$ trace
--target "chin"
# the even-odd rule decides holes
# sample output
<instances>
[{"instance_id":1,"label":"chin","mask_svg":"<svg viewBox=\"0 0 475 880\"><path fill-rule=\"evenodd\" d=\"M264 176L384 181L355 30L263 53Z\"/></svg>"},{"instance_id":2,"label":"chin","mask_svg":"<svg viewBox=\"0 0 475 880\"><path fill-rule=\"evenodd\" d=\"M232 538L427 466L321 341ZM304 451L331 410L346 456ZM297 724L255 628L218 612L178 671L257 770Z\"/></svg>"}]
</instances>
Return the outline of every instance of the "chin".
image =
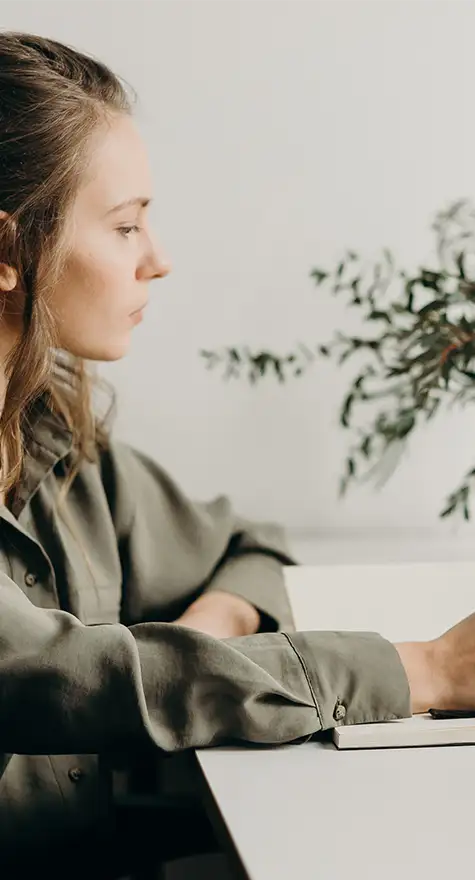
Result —
<instances>
[{"instance_id":1,"label":"chin","mask_svg":"<svg viewBox=\"0 0 475 880\"><path fill-rule=\"evenodd\" d=\"M130 345L130 339L124 339L113 344L92 346L67 346L69 353L79 358L92 361L105 362L111 362L119 360L128 353Z\"/></svg>"},{"instance_id":2,"label":"chin","mask_svg":"<svg viewBox=\"0 0 475 880\"><path fill-rule=\"evenodd\" d=\"M110 347L97 352L91 359L98 361L111 362L119 360L127 354L129 350L129 344L120 346Z\"/></svg>"}]
</instances>

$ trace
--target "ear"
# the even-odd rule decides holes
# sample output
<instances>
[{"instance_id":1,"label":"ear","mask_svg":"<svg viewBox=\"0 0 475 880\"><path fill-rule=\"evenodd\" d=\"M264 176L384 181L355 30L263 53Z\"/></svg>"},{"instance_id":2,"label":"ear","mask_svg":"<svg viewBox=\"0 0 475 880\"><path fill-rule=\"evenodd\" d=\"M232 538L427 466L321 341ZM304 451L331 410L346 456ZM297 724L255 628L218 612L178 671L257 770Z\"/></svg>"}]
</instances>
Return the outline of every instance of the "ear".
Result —
<instances>
[{"instance_id":1,"label":"ear","mask_svg":"<svg viewBox=\"0 0 475 880\"><path fill-rule=\"evenodd\" d=\"M0 290L4 292L12 291L16 286L18 282L18 274L14 268L4 263L0 263ZM0 209L0 220L8 217L8 213Z\"/></svg>"},{"instance_id":2,"label":"ear","mask_svg":"<svg viewBox=\"0 0 475 880\"><path fill-rule=\"evenodd\" d=\"M18 282L18 274L14 268L4 263L0 263L0 290L4 292L10 292L15 288Z\"/></svg>"}]
</instances>

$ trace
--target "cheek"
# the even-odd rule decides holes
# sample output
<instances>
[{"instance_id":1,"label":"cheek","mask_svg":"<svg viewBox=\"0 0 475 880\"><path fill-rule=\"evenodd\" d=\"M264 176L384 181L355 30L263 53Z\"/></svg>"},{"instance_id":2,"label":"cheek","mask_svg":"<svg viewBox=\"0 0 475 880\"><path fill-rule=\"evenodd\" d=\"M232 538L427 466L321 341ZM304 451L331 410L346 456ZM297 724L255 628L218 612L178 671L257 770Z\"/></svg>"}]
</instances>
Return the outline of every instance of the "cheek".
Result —
<instances>
[{"instance_id":1,"label":"cheek","mask_svg":"<svg viewBox=\"0 0 475 880\"><path fill-rule=\"evenodd\" d=\"M94 315L97 319L101 313L110 315L113 310L120 312L121 303L126 304L130 299L131 280L134 274L130 254L124 253L126 248L121 248L119 243L115 247L106 239L101 249L95 248L71 255L55 297L56 312L59 318L75 320L81 324L83 318L89 323Z\"/></svg>"},{"instance_id":2,"label":"cheek","mask_svg":"<svg viewBox=\"0 0 475 880\"><path fill-rule=\"evenodd\" d=\"M135 286L135 265L125 246L121 248L120 243L113 248L110 244L98 254L98 247L71 255L60 283L56 289L52 304L53 312L56 318L60 347L78 356L95 360L107 360L122 357L129 345L132 326L129 313L137 301Z\"/></svg>"}]
</instances>

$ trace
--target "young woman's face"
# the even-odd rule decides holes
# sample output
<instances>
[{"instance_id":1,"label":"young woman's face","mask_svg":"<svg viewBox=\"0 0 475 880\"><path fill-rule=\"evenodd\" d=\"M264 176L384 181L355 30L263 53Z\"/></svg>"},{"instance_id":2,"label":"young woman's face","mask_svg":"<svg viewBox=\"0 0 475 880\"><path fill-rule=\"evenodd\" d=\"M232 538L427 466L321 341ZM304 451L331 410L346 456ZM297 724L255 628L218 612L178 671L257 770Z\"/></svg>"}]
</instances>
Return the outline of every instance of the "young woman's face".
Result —
<instances>
[{"instance_id":1,"label":"young woman's face","mask_svg":"<svg viewBox=\"0 0 475 880\"><path fill-rule=\"evenodd\" d=\"M128 349L132 330L140 321L149 296L148 281L167 275L171 266L154 245L147 218L147 208L138 203L118 208L121 203L133 199L152 199L152 188L146 150L131 117L123 116L116 119L94 148L87 180L78 193L71 216L71 231L72 249L62 276L50 302L57 323L60 347L77 356L92 360L111 361L122 357Z\"/></svg>"}]
</instances>

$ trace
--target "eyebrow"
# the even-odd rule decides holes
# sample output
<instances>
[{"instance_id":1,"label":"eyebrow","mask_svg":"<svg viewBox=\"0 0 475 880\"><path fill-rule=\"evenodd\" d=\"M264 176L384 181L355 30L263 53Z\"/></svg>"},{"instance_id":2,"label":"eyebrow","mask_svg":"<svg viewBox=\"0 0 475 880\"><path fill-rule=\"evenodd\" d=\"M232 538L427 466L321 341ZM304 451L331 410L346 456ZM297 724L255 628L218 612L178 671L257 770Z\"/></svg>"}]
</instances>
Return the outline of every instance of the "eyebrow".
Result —
<instances>
[{"instance_id":1,"label":"eyebrow","mask_svg":"<svg viewBox=\"0 0 475 880\"><path fill-rule=\"evenodd\" d=\"M148 197L133 197L111 208L107 211L105 216L109 216L110 214L115 213L124 208L139 205L143 208L147 207L153 200L152 198Z\"/></svg>"}]
</instances>

